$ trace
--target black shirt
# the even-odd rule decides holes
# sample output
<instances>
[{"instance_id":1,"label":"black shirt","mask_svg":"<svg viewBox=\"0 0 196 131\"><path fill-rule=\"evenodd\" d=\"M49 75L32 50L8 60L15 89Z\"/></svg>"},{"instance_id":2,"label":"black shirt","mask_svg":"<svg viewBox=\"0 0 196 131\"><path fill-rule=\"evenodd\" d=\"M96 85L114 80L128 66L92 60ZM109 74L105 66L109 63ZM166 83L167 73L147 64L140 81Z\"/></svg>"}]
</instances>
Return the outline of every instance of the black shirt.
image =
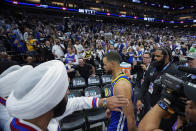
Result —
<instances>
[{"instance_id":1,"label":"black shirt","mask_svg":"<svg viewBox=\"0 0 196 131\"><path fill-rule=\"evenodd\" d=\"M80 73L81 77L84 77L86 81L92 73L92 65L88 64L84 64L84 66L82 67L79 65L76 66L75 69L76 70Z\"/></svg>"}]
</instances>

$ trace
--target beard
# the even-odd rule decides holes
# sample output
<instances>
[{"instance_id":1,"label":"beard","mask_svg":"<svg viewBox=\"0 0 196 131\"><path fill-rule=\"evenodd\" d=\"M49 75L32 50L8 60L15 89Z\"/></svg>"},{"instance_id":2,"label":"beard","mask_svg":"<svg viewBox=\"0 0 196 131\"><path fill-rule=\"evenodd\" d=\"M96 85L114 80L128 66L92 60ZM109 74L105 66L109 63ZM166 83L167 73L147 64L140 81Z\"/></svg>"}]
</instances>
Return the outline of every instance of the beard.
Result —
<instances>
[{"instance_id":1,"label":"beard","mask_svg":"<svg viewBox=\"0 0 196 131\"><path fill-rule=\"evenodd\" d=\"M59 117L59 116L63 115L64 111L65 113L67 102L68 102L68 98L67 95L65 99L64 97L56 107L54 107L53 115L54 114L53 118Z\"/></svg>"},{"instance_id":2,"label":"beard","mask_svg":"<svg viewBox=\"0 0 196 131\"><path fill-rule=\"evenodd\" d=\"M105 71L107 75L112 75L112 70L107 70L109 71Z\"/></svg>"},{"instance_id":3,"label":"beard","mask_svg":"<svg viewBox=\"0 0 196 131\"><path fill-rule=\"evenodd\" d=\"M159 61L154 61L152 65L154 66L152 67L154 67L159 71L164 67L165 63L165 58L163 58Z\"/></svg>"},{"instance_id":4,"label":"beard","mask_svg":"<svg viewBox=\"0 0 196 131\"><path fill-rule=\"evenodd\" d=\"M112 75L112 70L105 70L106 74L108 75Z\"/></svg>"}]
</instances>

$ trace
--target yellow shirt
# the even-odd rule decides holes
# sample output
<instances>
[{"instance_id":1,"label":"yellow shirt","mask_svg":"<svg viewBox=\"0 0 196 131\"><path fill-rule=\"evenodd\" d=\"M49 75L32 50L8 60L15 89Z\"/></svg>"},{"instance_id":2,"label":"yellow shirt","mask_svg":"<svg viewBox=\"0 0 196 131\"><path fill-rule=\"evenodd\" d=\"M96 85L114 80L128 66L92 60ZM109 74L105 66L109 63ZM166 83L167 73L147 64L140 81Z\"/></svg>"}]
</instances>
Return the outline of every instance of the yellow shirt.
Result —
<instances>
[{"instance_id":1,"label":"yellow shirt","mask_svg":"<svg viewBox=\"0 0 196 131\"><path fill-rule=\"evenodd\" d=\"M29 52L30 51L34 51L34 47L31 45L36 41L32 39L33 40L27 41L26 42L26 46Z\"/></svg>"},{"instance_id":2,"label":"yellow shirt","mask_svg":"<svg viewBox=\"0 0 196 131\"><path fill-rule=\"evenodd\" d=\"M91 55L91 51L85 51L85 53L84 58L88 58L87 59L91 57L92 53Z\"/></svg>"}]
</instances>

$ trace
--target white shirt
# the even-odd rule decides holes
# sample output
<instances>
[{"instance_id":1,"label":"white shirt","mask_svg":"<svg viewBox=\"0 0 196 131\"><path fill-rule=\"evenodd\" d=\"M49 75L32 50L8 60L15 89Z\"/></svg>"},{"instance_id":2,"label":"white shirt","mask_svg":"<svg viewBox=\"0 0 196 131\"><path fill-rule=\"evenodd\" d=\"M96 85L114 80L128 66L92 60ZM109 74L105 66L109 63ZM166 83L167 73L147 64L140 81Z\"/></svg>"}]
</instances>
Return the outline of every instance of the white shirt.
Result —
<instances>
[{"instance_id":1,"label":"white shirt","mask_svg":"<svg viewBox=\"0 0 196 131\"><path fill-rule=\"evenodd\" d=\"M64 45L62 45L62 43L60 48L60 45L56 45L56 43L52 48L52 53L56 55L55 58L56 59L62 59L60 58L64 56L64 53L62 49L61 50L61 46L63 48L65 49Z\"/></svg>"},{"instance_id":2,"label":"white shirt","mask_svg":"<svg viewBox=\"0 0 196 131\"><path fill-rule=\"evenodd\" d=\"M25 32L23 38L24 36L24 40L27 41L28 37L28 32Z\"/></svg>"},{"instance_id":3,"label":"white shirt","mask_svg":"<svg viewBox=\"0 0 196 131\"><path fill-rule=\"evenodd\" d=\"M98 55L98 56L100 59L101 61L102 59L104 54L104 50L102 48L101 50L97 49L97 51L96 51Z\"/></svg>"},{"instance_id":4,"label":"white shirt","mask_svg":"<svg viewBox=\"0 0 196 131\"><path fill-rule=\"evenodd\" d=\"M76 48L77 52L78 58L82 58L83 57L83 53L79 53L85 50L84 49L82 45L80 44L76 45L75 43L74 47Z\"/></svg>"}]
</instances>

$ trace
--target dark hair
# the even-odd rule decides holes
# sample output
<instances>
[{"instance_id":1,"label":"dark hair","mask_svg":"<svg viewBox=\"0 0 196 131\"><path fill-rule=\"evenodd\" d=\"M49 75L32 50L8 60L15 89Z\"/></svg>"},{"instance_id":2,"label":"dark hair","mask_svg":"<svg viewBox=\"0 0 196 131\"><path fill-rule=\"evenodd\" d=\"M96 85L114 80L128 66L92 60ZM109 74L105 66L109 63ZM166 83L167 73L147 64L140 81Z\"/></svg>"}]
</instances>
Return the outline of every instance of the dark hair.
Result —
<instances>
[{"instance_id":1,"label":"dark hair","mask_svg":"<svg viewBox=\"0 0 196 131\"><path fill-rule=\"evenodd\" d=\"M168 54L169 58L169 61L172 61L172 53L170 48L168 47L160 47L156 50L161 50L163 55L164 55L165 58Z\"/></svg>"},{"instance_id":2,"label":"dark hair","mask_svg":"<svg viewBox=\"0 0 196 131\"><path fill-rule=\"evenodd\" d=\"M61 100L60 103L59 103L53 108L53 112L54 114L53 118L59 117L59 116L63 115L64 111L65 113L67 103L68 101L68 97L67 96Z\"/></svg>"},{"instance_id":3,"label":"dark hair","mask_svg":"<svg viewBox=\"0 0 196 131\"><path fill-rule=\"evenodd\" d=\"M122 59L119 53L115 52L112 51L112 52L107 53L104 57L109 61L114 61L119 63L123 60Z\"/></svg>"},{"instance_id":4,"label":"dark hair","mask_svg":"<svg viewBox=\"0 0 196 131\"><path fill-rule=\"evenodd\" d=\"M144 52L144 54L148 54L151 58L152 56L153 55L149 52Z\"/></svg>"}]
</instances>

